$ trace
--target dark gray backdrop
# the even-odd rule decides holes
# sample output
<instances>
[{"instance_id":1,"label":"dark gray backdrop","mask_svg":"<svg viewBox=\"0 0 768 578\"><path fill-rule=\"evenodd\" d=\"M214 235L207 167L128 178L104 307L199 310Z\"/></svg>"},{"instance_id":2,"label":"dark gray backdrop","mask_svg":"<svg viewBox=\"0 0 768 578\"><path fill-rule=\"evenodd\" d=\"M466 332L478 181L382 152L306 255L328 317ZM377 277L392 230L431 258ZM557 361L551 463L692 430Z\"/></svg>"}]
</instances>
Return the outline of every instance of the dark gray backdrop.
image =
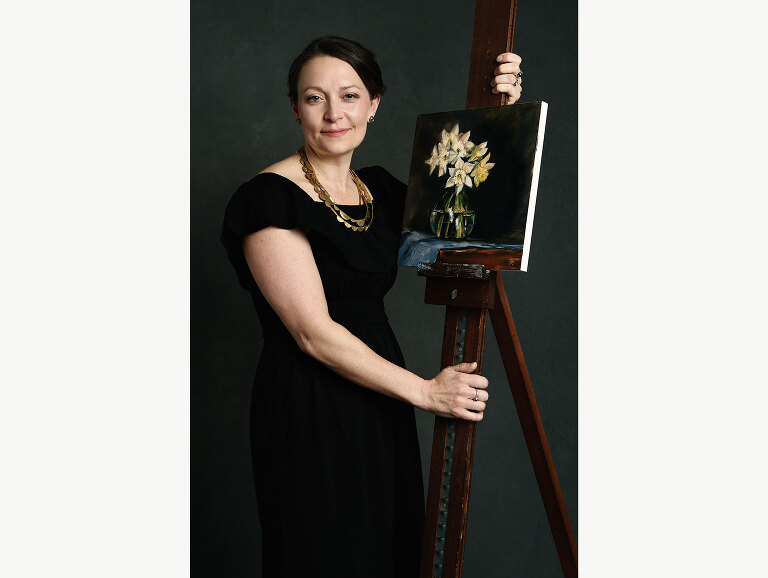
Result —
<instances>
[{"instance_id":1,"label":"dark gray backdrop","mask_svg":"<svg viewBox=\"0 0 768 578\"><path fill-rule=\"evenodd\" d=\"M191 327L191 457L192 577L260 577L260 533L252 483L247 422L251 382L261 344L260 328L248 295L239 288L218 239L223 208L236 187L266 166L292 153L303 141L287 102L285 77L292 58L315 36L334 34L356 39L376 52L388 90L364 144L355 154L353 167L381 164L403 181L407 181L416 114L464 108L475 2L420 3L403 0L369 3L341 0L330 3L192 0L191 7L191 252L192 256ZM523 57L524 83L523 101L543 100L549 103L529 272L505 272L503 276L571 520L577 528L577 3L565 0L519 0L514 50ZM484 372L490 381L491 400L477 434L464 573L467 578L507 576L544 577L562 575L493 334L489 327ZM389 318L404 352L409 369L427 378L439 371L444 309L423 304L424 282L412 269L402 268L386 301ZM433 416L417 410L425 483L430 455Z\"/></svg>"}]
</instances>

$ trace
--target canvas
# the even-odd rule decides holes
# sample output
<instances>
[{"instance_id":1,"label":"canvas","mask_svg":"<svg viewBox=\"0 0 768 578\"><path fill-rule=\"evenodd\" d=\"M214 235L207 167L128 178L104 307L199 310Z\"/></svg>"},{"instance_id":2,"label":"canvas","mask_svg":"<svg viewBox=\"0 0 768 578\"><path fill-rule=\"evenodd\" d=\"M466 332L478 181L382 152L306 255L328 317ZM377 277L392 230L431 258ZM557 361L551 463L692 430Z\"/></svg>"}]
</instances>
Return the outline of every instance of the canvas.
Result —
<instances>
[{"instance_id":1,"label":"canvas","mask_svg":"<svg viewBox=\"0 0 768 578\"><path fill-rule=\"evenodd\" d=\"M547 102L529 102L512 105L419 115L415 133L398 263L405 266L417 266L422 262L481 263L493 269L527 270L547 108Z\"/></svg>"}]
</instances>

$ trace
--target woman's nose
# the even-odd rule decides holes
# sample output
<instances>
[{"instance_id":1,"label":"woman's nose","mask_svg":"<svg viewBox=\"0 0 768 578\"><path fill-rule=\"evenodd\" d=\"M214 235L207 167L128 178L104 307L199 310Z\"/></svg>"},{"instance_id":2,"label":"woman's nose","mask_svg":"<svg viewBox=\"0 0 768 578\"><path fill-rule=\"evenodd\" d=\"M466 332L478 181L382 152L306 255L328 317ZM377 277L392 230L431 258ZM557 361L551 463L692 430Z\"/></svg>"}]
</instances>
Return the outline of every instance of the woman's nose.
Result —
<instances>
[{"instance_id":1,"label":"woman's nose","mask_svg":"<svg viewBox=\"0 0 768 578\"><path fill-rule=\"evenodd\" d=\"M325 119L330 122L335 122L340 119L342 115L340 105L333 103L329 103L325 113Z\"/></svg>"}]
</instances>

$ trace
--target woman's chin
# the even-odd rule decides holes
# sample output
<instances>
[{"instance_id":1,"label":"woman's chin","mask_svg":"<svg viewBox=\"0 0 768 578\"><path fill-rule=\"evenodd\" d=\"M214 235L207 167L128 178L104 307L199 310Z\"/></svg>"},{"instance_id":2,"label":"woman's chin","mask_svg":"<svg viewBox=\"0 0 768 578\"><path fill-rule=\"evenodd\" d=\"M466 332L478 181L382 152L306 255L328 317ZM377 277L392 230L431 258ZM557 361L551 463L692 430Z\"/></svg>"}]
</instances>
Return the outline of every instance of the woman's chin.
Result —
<instances>
[{"instance_id":1,"label":"woman's chin","mask_svg":"<svg viewBox=\"0 0 768 578\"><path fill-rule=\"evenodd\" d=\"M361 143L363 139L349 138L345 137L323 137L312 142L307 142L308 146L319 155L329 155L340 156L352 153Z\"/></svg>"}]
</instances>

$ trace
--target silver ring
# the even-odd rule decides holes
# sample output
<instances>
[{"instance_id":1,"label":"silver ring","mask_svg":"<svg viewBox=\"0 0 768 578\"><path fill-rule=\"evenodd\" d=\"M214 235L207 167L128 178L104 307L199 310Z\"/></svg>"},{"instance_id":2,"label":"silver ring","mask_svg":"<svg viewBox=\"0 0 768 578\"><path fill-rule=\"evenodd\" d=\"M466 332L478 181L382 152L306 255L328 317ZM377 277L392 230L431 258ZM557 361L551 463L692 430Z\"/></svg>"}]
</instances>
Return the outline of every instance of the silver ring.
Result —
<instances>
[{"instance_id":1,"label":"silver ring","mask_svg":"<svg viewBox=\"0 0 768 578\"><path fill-rule=\"evenodd\" d=\"M515 76L515 82L511 85L514 87L519 85L517 84L521 84L521 80L520 80L523 74L522 71L519 71Z\"/></svg>"},{"instance_id":2,"label":"silver ring","mask_svg":"<svg viewBox=\"0 0 768 578\"><path fill-rule=\"evenodd\" d=\"M478 388L474 388L476 392L475 397L473 399L474 402L477 402L479 398L478 397L479 393L477 389Z\"/></svg>"}]
</instances>

